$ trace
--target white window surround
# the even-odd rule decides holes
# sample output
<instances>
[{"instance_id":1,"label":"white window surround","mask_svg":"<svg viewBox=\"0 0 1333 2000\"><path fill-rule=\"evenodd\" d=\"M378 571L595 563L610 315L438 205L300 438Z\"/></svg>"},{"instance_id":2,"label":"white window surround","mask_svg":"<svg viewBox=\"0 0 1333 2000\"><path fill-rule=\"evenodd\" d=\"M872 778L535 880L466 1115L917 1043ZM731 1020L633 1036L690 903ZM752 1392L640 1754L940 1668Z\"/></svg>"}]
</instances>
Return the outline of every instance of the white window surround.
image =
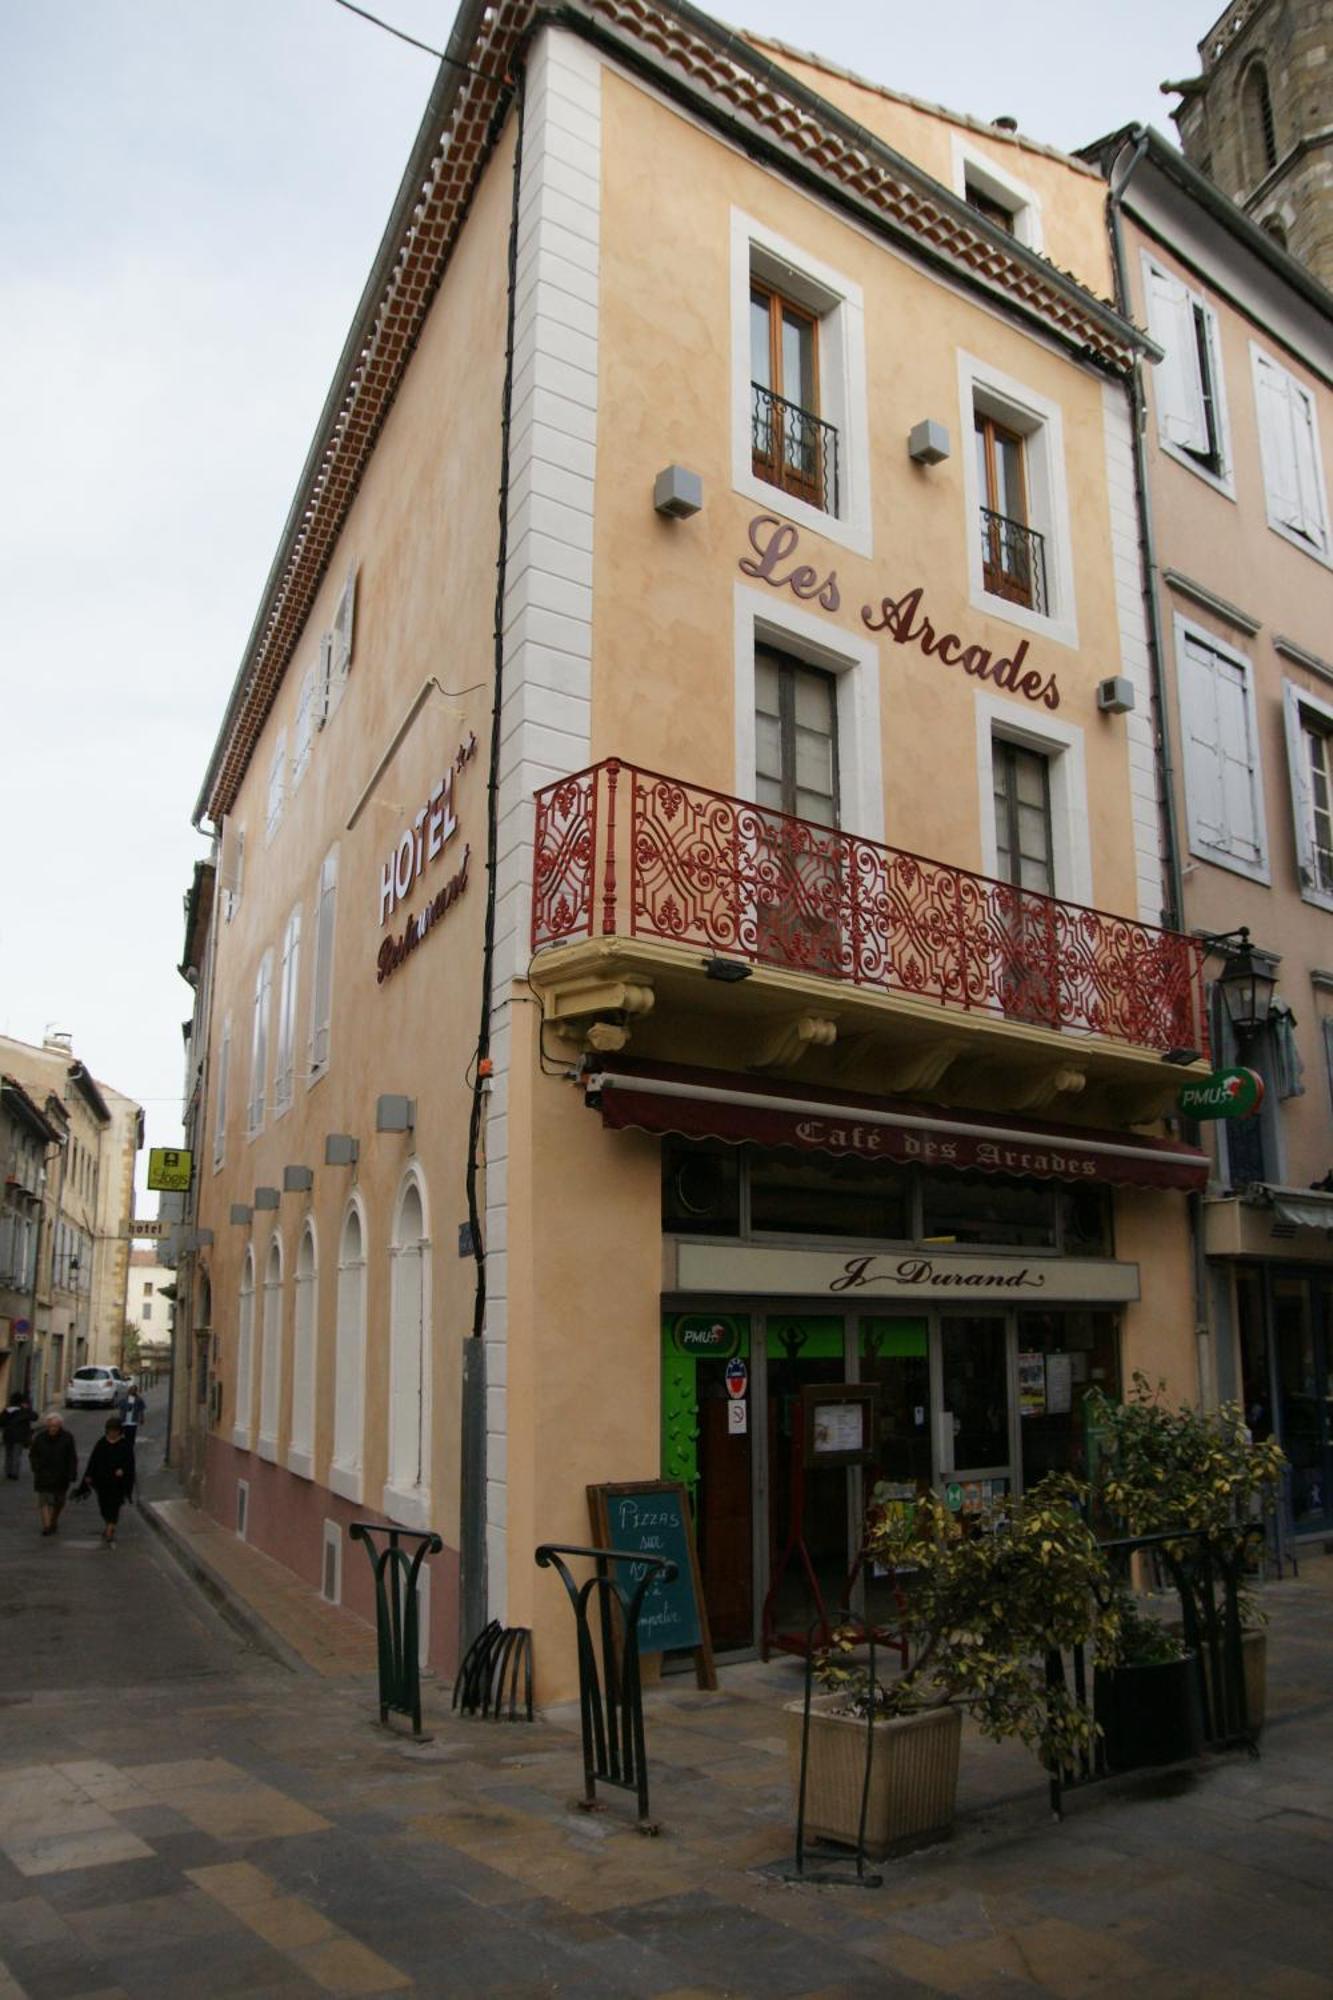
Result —
<instances>
[{"instance_id":1,"label":"white window surround","mask_svg":"<svg viewBox=\"0 0 1333 2000\"><path fill-rule=\"evenodd\" d=\"M303 675L300 685L294 735L291 775L291 789L293 794L299 786L309 763L315 726L315 712L318 669L312 664Z\"/></svg>"},{"instance_id":2,"label":"white window surround","mask_svg":"<svg viewBox=\"0 0 1333 2000\"><path fill-rule=\"evenodd\" d=\"M1310 388L1253 340L1249 343L1269 527L1304 553L1331 568L1328 503L1319 430L1318 407ZM1275 460L1273 439L1266 439L1266 409L1270 402L1270 390L1280 383L1291 406L1302 407L1308 419L1309 454L1302 463L1293 438L1294 463L1287 476L1295 491L1285 496L1280 492L1281 474ZM1310 533L1302 533L1292 520L1301 515Z\"/></svg>"},{"instance_id":3,"label":"white window surround","mask_svg":"<svg viewBox=\"0 0 1333 2000\"><path fill-rule=\"evenodd\" d=\"M970 601L973 608L1050 641L1075 649L1078 643L1070 513L1067 492L1061 406L961 349L958 353L960 438L966 513L966 540ZM978 485L974 440L975 416L978 408L1024 437L1029 526L1044 536L1048 614L1042 614L985 590L980 512L983 501Z\"/></svg>"},{"instance_id":4,"label":"white window surround","mask_svg":"<svg viewBox=\"0 0 1333 2000\"><path fill-rule=\"evenodd\" d=\"M1039 253L1044 249L1040 199L1033 189L1014 175L991 155L960 134L954 133L951 145L953 191L965 200L968 187L975 186L980 192L1010 211L1013 217L1015 240Z\"/></svg>"},{"instance_id":5,"label":"white window surround","mask_svg":"<svg viewBox=\"0 0 1333 2000\"><path fill-rule=\"evenodd\" d=\"M394 1206L393 1236L389 1248L390 1284L390 1331L388 1439L388 1471L381 1498L382 1510L392 1522L419 1530L430 1527L431 1499L432 1389L432 1330L431 1239L426 1186L419 1167L414 1161L405 1171ZM405 1389L398 1376L404 1360L401 1332L413 1310L413 1292L419 1317L416 1342L405 1357L418 1363L415 1397L410 1379ZM420 1234L402 1239L410 1199L414 1195L420 1219ZM418 1476L411 1481L402 1477L415 1439ZM415 1413L406 1432L397 1428L415 1399ZM404 1276L404 1265L415 1255L418 1275Z\"/></svg>"},{"instance_id":6,"label":"white window surround","mask_svg":"<svg viewBox=\"0 0 1333 2000\"><path fill-rule=\"evenodd\" d=\"M1212 305L1180 275L1144 249L1141 253L1145 309L1150 332L1166 352L1163 361L1148 371L1151 380L1159 446L1165 453L1228 498L1235 500L1235 480L1218 317ZM1196 307L1203 311L1220 472L1213 471L1171 431L1182 428L1180 417L1170 406L1187 402L1196 406L1193 421L1202 422L1202 386L1199 375L1193 316Z\"/></svg>"},{"instance_id":7,"label":"white window surround","mask_svg":"<svg viewBox=\"0 0 1333 2000\"><path fill-rule=\"evenodd\" d=\"M262 956L257 971L252 1006L252 1032L251 1067L247 1116L247 1137L252 1139L263 1129L266 1099L269 1038L269 1015L272 987L273 953L270 948Z\"/></svg>"},{"instance_id":8,"label":"white window surround","mask_svg":"<svg viewBox=\"0 0 1333 2000\"><path fill-rule=\"evenodd\" d=\"M220 1041L216 1082L215 1117L213 1140L213 1171L218 1172L225 1163L227 1107L232 1039L232 1018L229 1012L224 1018Z\"/></svg>"},{"instance_id":9,"label":"white window surround","mask_svg":"<svg viewBox=\"0 0 1333 2000\"><path fill-rule=\"evenodd\" d=\"M285 1268L281 1240L275 1233L266 1256L262 1299L259 1434L255 1445L259 1456L275 1464L278 1459L278 1432L282 1391L285 1284Z\"/></svg>"},{"instance_id":10,"label":"white window surround","mask_svg":"<svg viewBox=\"0 0 1333 2000\"><path fill-rule=\"evenodd\" d=\"M858 285L739 209L731 209L732 480L734 490L755 502L761 512L773 513L865 557L874 553L870 503L870 460L863 293ZM750 348L750 286L755 274L768 280L819 315L820 416L838 430L839 510L835 516L758 477L753 470Z\"/></svg>"},{"instance_id":11,"label":"white window surround","mask_svg":"<svg viewBox=\"0 0 1333 2000\"><path fill-rule=\"evenodd\" d=\"M734 587L735 793L743 799L754 798L756 782L755 704L755 647L767 643L835 676L838 738L840 830L882 844L884 837L884 795L882 771L880 708L880 649L876 642L836 628L765 591L737 583Z\"/></svg>"},{"instance_id":12,"label":"white window surround","mask_svg":"<svg viewBox=\"0 0 1333 2000\"><path fill-rule=\"evenodd\" d=\"M234 1424L232 1431L232 1442L238 1449L250 1450L253 1433L253 1361L255 1285L253 1252L247 1246L238 1296Z\"/></svg>"},{"instance_id":13,"label":"white window surround","mask_svg":"<svg viewBox=\"0 0 1333 2000\"><path fill-rule=\"evenodd\" d=\"M1283 681L1283 703L1301 899L1324 910L1333 910L1333 894L1319 887L1314 848L1313 810L1308 762L1304 738L1307 727L1312 726L1328 737L1333 751L1333 707L1292 682Z\"/></svg>"},{"instance_id":14,"label":"white window surround","mask_svg":"<svg viewBox=\"0 0 1333 2000\"><path fill-rule=\"evenodd\" d=\"M298 1247L294 1280L292 1352L292 1393L286 1465L291 1472L308 1480L314 1477L315 1398L318 1356L318 1243L314 1218L307 1216Z\"/></svg>"},{"instance_id":15,"label":"white window surround","mask_svg":"<svg viewBox=\"0 0 1333 2000\"><path fill-rule=\"evenodd\" d=\"M266 845L270 844L275 836L282 819L286 796L288 774L287 763L287 734L285 728L279 731L271 761L267 793L265 832Z\"/></svg>"},{"instance_id":16,"label":"white window surround","mask_svg":"<svg viewBox=\"0 0 1333 2000\"><path fill-rule=\"evenodd\" d=\"M994 795L993 746L997 737L1033 750L1048 759L1054 883L1054 895L1060 900L1085 905L1094 904L1084 730L1053 718L1029 716L1013 703L979 692L974 695L982 859L981 874L994 878L998 872Z\"/></svg>"},{"instance_id":17,"label":"white window surround","mask_svg":"<svg viewBox=\"0 0 1333 2000\"><path fill-rule=\"evenodd\" d=\"M325 857L321 867L314 907L310 1029L307 1047L306 1088L312 1087L328 1070L331 1050L331 1030L339 850L336 844Z\"/></svg>"},{"instance_id":18,"label":"white window surround","mask_svg":"<svg viewBox=\"0 0 1333 2000\"><path fill-rule=\"evenodd\" d=\"M1270 881L1262 766L1259 742L1252 661L1209 630L1177 613L1174 619L1174 643L1181 752L1190 852L1204 861L1263 883ZM1234 854L1209 837L1207 829L1200 823L1197 790L1191 784L1190 734L1185 691L1186 643L1190 641L1239 669L1243 677L1246 730L1250 762L1257 859Z\"/></svg>"},{"instance_id":19,"label":"white window surround","mask_svg":"<svg viewBox=\"0 0 1333 2000\"><path fill-rule=\"evenodd\" d=\"M328 1483L330 1490L358 1506L364 1499L363 1463L366 1349L367 1269L367 1223L361 1198L354 1194L348 1201L341 1225L337 1274L334 1367L334 1436ZM350 1229L353 1221L357 1227L354 1240Z\"/></svg>"},{"instance_id":20,"label":"white window surround","mask_svg":"<svg viewBox=\"0 0 1333 2000\"><path fill-rule=\"evenodd\" d=\"M293 908L284 931L281 958L276 1046L274 1062L273 1105L275 1121L291 1107L294 1094L297 998L299 984L301 908L299 904Z\"/></svg>"}]
</instances>

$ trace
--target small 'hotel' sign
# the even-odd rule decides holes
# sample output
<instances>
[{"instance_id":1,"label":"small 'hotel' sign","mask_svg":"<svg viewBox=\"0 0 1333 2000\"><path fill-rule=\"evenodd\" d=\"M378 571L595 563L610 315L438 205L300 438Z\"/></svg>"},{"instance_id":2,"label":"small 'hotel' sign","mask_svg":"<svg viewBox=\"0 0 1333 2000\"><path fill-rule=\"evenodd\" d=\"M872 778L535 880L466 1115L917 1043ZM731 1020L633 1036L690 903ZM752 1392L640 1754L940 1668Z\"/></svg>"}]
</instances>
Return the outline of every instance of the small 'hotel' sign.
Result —
<instances>
[{"instance_id":1,"label":"small 'hotel' sign","mask_svg":"<svg viewBox=\"0 0 1333 2000\"><path fill-rule=\"evenodd\" d=\"M478 742L471 732L406 828L381 869L379 892L379 922L382 927L411 894L419 879L445 854L459 831L455 805L455 779L474 758ZM465 846L458 869L438 886L419 911L408 914L401 931L382 940L377 957L377 984L382 985L417 947L467 889L471 846Z\"/></svg>"}]
</instances>

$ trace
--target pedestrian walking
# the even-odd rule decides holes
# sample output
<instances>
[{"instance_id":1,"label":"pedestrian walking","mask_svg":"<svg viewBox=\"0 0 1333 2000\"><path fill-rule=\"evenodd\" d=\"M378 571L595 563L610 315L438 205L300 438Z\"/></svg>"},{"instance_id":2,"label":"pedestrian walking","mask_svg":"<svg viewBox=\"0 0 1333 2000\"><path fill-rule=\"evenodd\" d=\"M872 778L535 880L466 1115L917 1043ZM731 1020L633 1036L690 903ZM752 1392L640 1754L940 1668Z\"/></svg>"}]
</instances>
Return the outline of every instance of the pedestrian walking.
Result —
<instances>
[{"instance_id":1,"label":"pedestrian walking","mask_svg":"<svg viewBox=\"0 0 1333 2000\"><path fill-rule=\"evenodd\" d=\"M4 1447L5 1476L16 1481L20 1475L21 1460L31 1441L36 1417L26 1391L20 1391L10 1398L0 1418L0 1434Z\"/></svg>"},{"instance_id":2,"label":"pedestrian walking","mask_svg":"<svg viewBox=\"0 0 1333 2000\"><path fill-rule=\"evenodd\" d=\"M78 1457L74 1437L65 1429L60 1412L52 1410L46 1416L28 1448L44 1537L56 1534L69 1489L78 1477Z\"/></svg>"},{"instance_id":3,"label":"pedestrian walking","mask_svg":"<svg viewBox=\"0 0 1333 2000\"><path fill-rule=\"evenodd\" d=\"M131 1384L122 1404L121 1420L123 1429L127 1438L132 1452L137 1441L138 1430L146 1411L146 1403L136 1384Z\"/></svg>"},{"instance_id":4,"label":"pedestrian walking","mask_svg":"<svg viewBox=\"0 0 1333 2000\"><path fill-rule=\"evenodd\" d=\"M91 1489L95 1494L104 1525L102 1537L103 1546L108 1549L114 1547L117 1524L122 1506L131 1499L135 1481L135 1464L132 1441L127 1437L120 1418L113 1415L107 1419L104 1436L96 1443L89 1457L83 1479L76 1491L76 1497L84 1498Z\"/></svg>"}]
</instances>

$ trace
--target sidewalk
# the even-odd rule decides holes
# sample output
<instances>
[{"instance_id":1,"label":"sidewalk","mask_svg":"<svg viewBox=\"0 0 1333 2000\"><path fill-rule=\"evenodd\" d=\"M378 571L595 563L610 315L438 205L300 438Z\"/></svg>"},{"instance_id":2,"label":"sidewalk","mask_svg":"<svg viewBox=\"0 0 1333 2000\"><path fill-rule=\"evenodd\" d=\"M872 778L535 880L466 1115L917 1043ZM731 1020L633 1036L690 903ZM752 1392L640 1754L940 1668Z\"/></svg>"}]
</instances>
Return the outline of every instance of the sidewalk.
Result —
<instances>
[{"instance_id":1,"label":"sidewalk","mask_svg":"<svg viewBox=\"0 0 1333 2000\"><path fill-rule=\"evenodd\" d=\"M957 1830L950 1842L886 1866L879 1890L789 1885L793 1814L780 1703L798 1690L800 1667L788 1660L723 1669L717 1694L672 1678L646 1697L648 1762L659 1840L638 1837L626 1794L592 1818L570 1808L582 1782L576 1712L563 1708L530 1725L455 1718L439 1682L423 1688L430 1741L417 1745L376 1725L373 1634L319 1600L261 1555L172 1501L156 1514L242 1620L263 1621L293 1672L264 1663L230 1681L129 1691L112 1717L94 1689L0 1707L0 1785L14 1805L0 1839L1 2000L175 2000L189 1985L216 1999L391 1993L721 2000L722 1995L860 2000L948 1994L971 2000L1035 1994L1165 2000L1253 1994L1301 2000L1333 1991L1333 1560L1311 1555L1298 1578L1264 1588L1270 1626L1269 1720L1261 1759L1230 1755L1073 1794L1063 1826L1050 1821L1043 1775L1027 1752L965 1735Z\"/></svg>"}]
</instances>

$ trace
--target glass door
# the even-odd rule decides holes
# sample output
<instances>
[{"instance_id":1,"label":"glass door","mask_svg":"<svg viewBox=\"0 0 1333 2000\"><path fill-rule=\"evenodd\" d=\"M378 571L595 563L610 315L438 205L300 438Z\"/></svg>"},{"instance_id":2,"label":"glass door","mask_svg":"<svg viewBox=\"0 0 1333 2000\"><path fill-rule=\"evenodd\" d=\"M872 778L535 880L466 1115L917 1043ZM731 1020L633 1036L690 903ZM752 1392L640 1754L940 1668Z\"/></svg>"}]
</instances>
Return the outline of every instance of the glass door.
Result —
<instances>
[{"instance_id":1,"label":"glass door","mask_svg":"<svg viewBox=\"0 0 1333 2000\"><path fill-rule=\"evenodd\" d=\"M937 1363L933 1371L934 1403L935 1484L955 1511L974 1512L988 1499L1012 1491L1015 1456L1012 1346L1009 1323L1005 1315L940 1314L936 1340Z\"/></svg>"},{"instance_id":2,"label":"glass door","mask_svg":"<svg viewBox=\"0 0 1333 2000\"><path fill-rule=\"evenodd\" d=\"M844 1321L839 1315L773 1314L768 1317L766 1340L767 1519L767 1578L772 1597L769 1619L779 1640L805 1634L816 1614L805 1565L809 1561L830 1616L843 1605L851 1562L849 1476L846 1467L805 1466L803 1389L847 1380Z\"/></svg>"},{"instance_id":3,"label":"glass door","mask_svg":"<svg viewBox=\"0 0 1333 2000\"><path fill-rule=\"evenodd\" d=\"M1333 1438L1330 1434L1330 1320L1333 1290L1327 1281L1304 1275L1274 1275L1271 1292L1281 1440L1291 1464L1293 1520L1296 1531L1322 1526L1330 1522L1330 1461Z\"/></svg>"}]
</instances>

